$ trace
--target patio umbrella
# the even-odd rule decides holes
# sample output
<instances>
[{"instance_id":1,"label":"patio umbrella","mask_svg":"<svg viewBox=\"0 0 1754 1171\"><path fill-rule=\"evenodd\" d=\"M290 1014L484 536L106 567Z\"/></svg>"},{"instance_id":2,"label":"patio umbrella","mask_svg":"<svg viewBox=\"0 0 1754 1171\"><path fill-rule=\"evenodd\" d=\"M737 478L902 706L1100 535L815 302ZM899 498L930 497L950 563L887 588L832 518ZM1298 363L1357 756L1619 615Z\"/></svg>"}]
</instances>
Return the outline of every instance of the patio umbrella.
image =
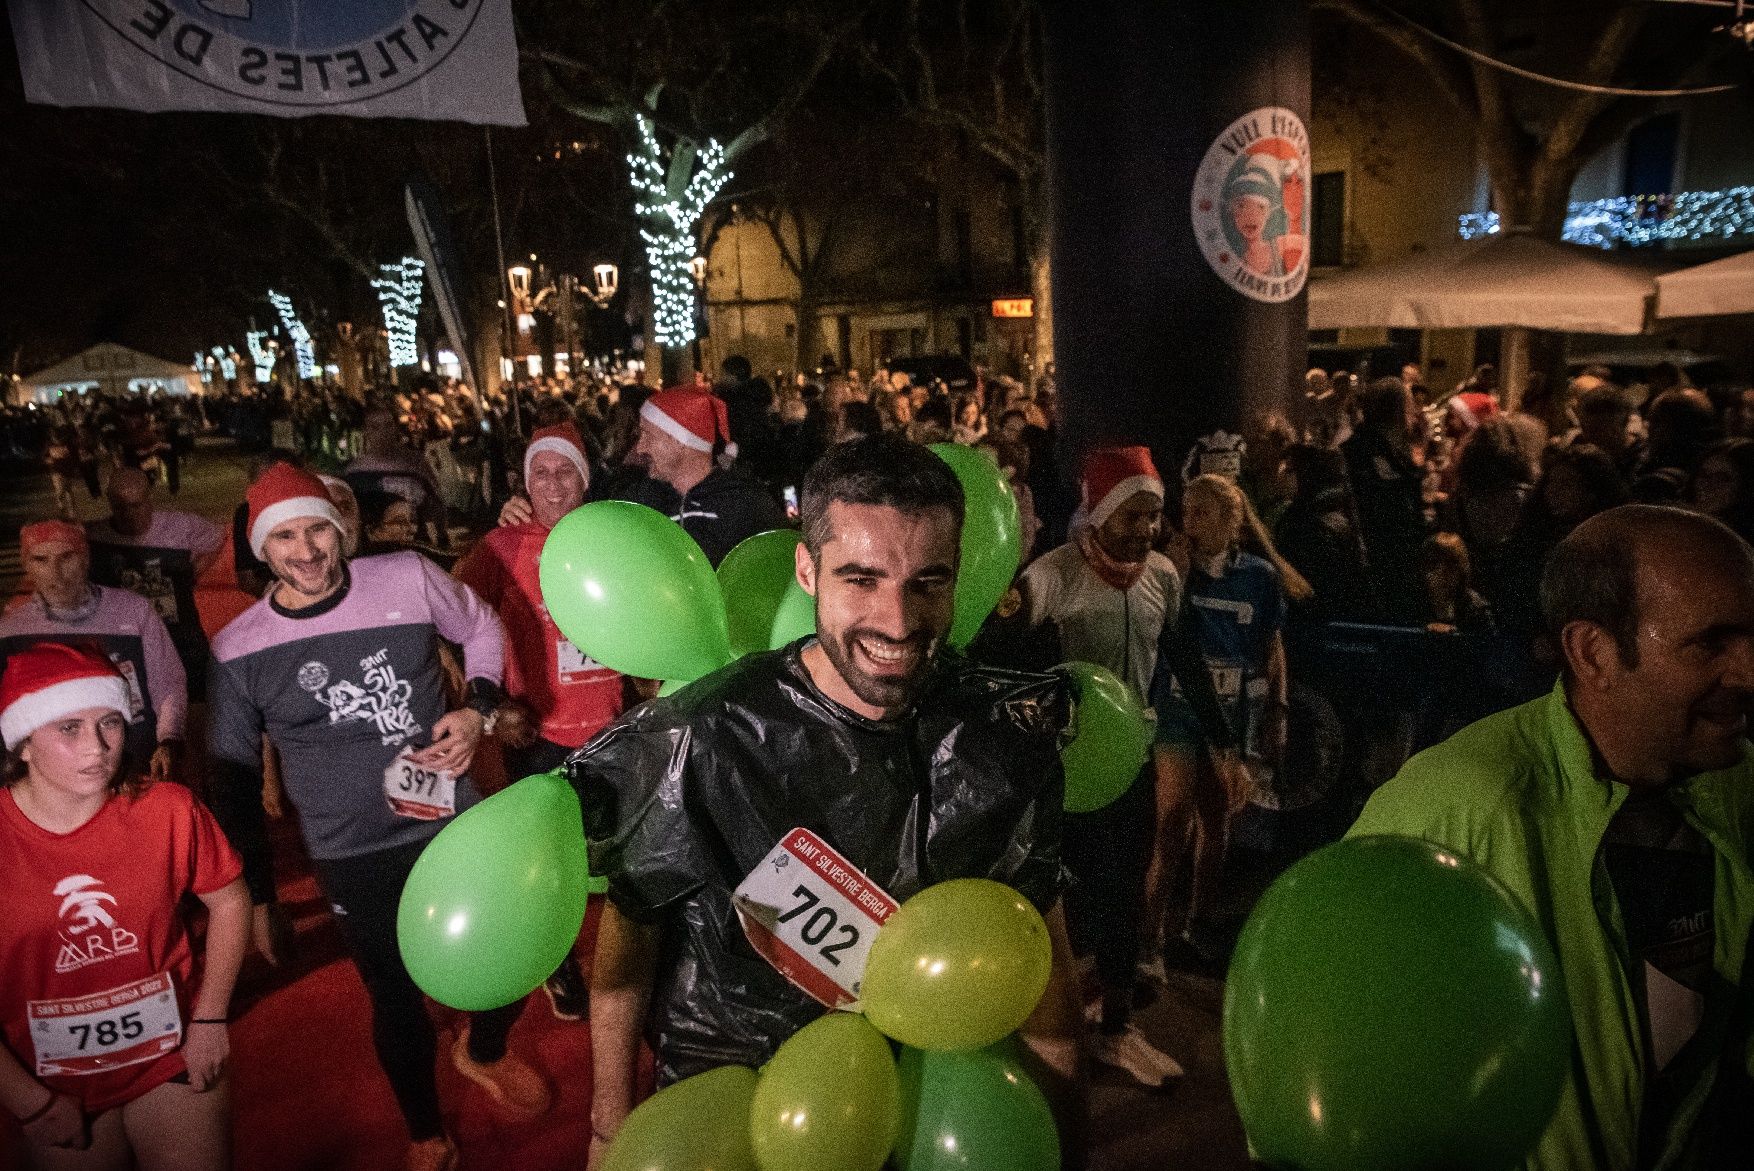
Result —
<instances>
[{"instance_id":1,"label":"patio umbrella","mask_svg":"<svg viewBox=\"0 0 1754 1171\"><path fill-rule=\"evenodd\" d=\"M1657 278L1656 316L1660 318L1698 317L1754 313L1754 250L1723 259L1670 272Z\"/></svg>"},{"instance_id":2,"label":"patio umbrella","mask_svg":"<svg viewBox=\"0 0 1754 1171\"><path fill-rule=\"evenodd\" d=\"M1314 329L1365 327L1423 328L1524 328L1562 332L1626 335L1644 333L1657 275L1674 265L1671 259L1627 255L1508 233L1455 243L1395 261L1313 279L1309 283L1309 326Z\"/></svg>"}]
</instances>

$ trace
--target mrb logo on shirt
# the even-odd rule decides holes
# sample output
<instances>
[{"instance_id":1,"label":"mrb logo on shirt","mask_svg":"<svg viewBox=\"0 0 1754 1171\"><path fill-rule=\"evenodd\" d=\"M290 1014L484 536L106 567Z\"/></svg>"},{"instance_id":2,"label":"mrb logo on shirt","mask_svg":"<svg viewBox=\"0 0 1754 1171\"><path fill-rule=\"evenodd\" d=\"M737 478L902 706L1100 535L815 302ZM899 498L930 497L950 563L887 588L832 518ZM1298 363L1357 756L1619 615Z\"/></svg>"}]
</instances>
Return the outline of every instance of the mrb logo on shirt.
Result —
<instances>
[{"instance_id":1,"label":"mrb logo on shirt","mask_svg":"<svg viewBox=\"0 0 1754 1171\"><path fill-rule=\"evenodd\" d=\"M53 887L52 895L62 900L57 914L62 921L59 933L62 944L54 966L58 973L66 973L97 963L140 951L138 935L117 924L111 909L117 907L117 898L105 890L101 881L89 875L81 874L65 877Z\"/></svg>"},{"instance_id":2,"label":"mrb logo on shirt","mask_svg":"<svg viewBox=\"0 0 1754 1171\"><path fill-rule=\"evenodd\" d=\"M298 684L328 709L331 725L369 720L376 728L384 745L400 744L424 730L411 712L412 685L398 675L384 648L361 659L362 679L358 684L344 678L331 683L330 669L321 662L308 662L298 670Z\"/></svg>"}]
</instances>

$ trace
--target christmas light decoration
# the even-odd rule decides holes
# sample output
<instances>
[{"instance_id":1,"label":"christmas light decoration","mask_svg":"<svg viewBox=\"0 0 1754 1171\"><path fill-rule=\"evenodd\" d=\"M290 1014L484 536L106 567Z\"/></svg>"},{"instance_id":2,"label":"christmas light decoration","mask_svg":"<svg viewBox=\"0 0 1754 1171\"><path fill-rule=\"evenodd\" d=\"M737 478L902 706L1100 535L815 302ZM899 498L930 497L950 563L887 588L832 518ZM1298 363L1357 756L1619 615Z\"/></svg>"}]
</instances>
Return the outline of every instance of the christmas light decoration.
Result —
<instances>
[{"instance_id":1,"label":"christmas light decoration","mask_svg":"<svg viewBox=\"0 0 1754 1171\"><path fill-rule=\"evenodd\" d=\"M235 380L237 376L236 354L226 350L222 347L216 346L211 349L212 355L218 360L222 380L229 383Z\"/></svg>"},{"instance_id":2,"label":"christmas light decoration","mask_svg":"<svg viewBox=\"0 0 1754 1171\"><path fill-rule=\"evenodd\" d=\"M1570 242L1607 249L1621 243L1635 247L1666 241L1727 240L1754 233L1754 186L1740 186L1723 190L1682 192L1674 194L1626 196L1570 204L1562 238ZM1460 218L1459 233L1463 239L1473 239L1500 231L1497 212L1463 214Z\"/></svg>"},{"instance_id":3,"label":"christmas light decoration","mask_svg":"<svg viewBox=\"0 0 1754 1171\"><path fill-rule=\"evenodd\" d=\"M196 350L192 370L199 376L201 382L206 385L210 385L212 381L213 362L202 351Z\"/></svg>"},{"instance_id":4,"label":"christmas light decoration","mask_svg":"<svg viewBox=\"0 0 1754 1171\"><path fill-rule=\"evenodd\" d=\"M247 346L251 354L255 370L255 382L266 383L272 378L273 368L277 359L277 349L268 339L268 332L251 330L246 335Z\"/></svg>"},{"instance_id":5,"label":"christmas light decoration","mask_svg":"<svg viewBox=\"0 0 1754 1171\"><path fill-rule=\"evenodd\" d=\"M298 375L301 380L315 378L317 371L311 335L297 316L290 297L269 289L267 295L280 317L283 325L293 344L297 363Z\"/></svg>"},{"instance_id":6,"label":"christmas light decoration","mask_svg":"<svg viewBox=\"0 0 1754 1171\"><path fill-rule=\"evenodd\" d=\"M389 356L392 368L419 364L416 330L422 297L424 265L421 259L405 256L398 264L380 264L385 279L375 279L370 282L378 294L388 333Z\"/></svg>"},{"instance_id":7,"label":"christmas light decoration","mask_svg":"<svg viewBox=\"0 0 1754 1171\"><path fill-rule=\"evenodd\" d=\"M689 265L695 254L695 230L703 210L733 174L725 168L725 149L711 138L703 149L672 159L673 175L667 177L663 153L651 122L642 115L635 115L640 148L627 156L636 195L635 211L641 222L653 292L653 327L655 339L662 348L677 348L693 342L696 287Z\"/></svg>"}]
</instances>

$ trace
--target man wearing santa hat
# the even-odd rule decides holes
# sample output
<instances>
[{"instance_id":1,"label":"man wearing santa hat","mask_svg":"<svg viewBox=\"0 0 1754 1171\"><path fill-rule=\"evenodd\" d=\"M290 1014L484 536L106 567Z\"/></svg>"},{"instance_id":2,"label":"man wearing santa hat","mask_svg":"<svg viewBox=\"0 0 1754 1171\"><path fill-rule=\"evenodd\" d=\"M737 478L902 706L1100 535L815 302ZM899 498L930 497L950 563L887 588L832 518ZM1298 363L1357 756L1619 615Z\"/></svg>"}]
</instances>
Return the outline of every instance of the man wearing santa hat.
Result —
<instances>
[{"instance_id":1,"label":"man wearing santa hat","mask_svg":"<svg viewBox=\"0 0 1754 1171\"><path fill-rule=\"evenodd\" d=\"M276 580L264 597L215 636L210 681L214 809L241 854L255 910L256 944L272 956L267 909L276 895L262 801L261 735L265 732L280 754L285 793L297 810L308 854L373 1004L373 1043L412 1135L409 1168L453 1168L457 1153L441 1122L433 1067L437 1039L421 993L402 963L396 935L397 906L409 873L426 844L456 815L479 801L468 767L501 702L504 648L500 620L476 594L412 550L348 561L343 552L341 519L320 480L288 463L265 470L247 492L249 542ZM456 1069L507 1108L529 1115L545 1112L551 1096L540 1075L505 1047L522 1002L471 1016L450 1053ZM461 645L468 706L447 713L439 661L440 640Z\"/></svg>"},{"instance_id":2,"label":"man wearing santa hat","mask_svg":"<svg viewBox=\"0 0 1754 1171\"><path fill-rule=\"evenodd\" d=\"M181 758L188 704L186 676L169 630L148 599L130 590L92 584L86 532L78 526L58 519L27 525L20 532L21 557L33 594L25 603L0 619L0 669L11 655L42 642L74 643L98 648L115 665L129 684L131 702L125 746L125 767L136 773L149 772L155 780L171 778Z\"/></svg>"},{"instance_id":3,"label":"man wearing santa hat","mask_svg":"<svg viewBox=\"0 0 1754 1171\"><path fill-rule=\"evenodd\" d=\"M542 599L538 561L549 532L561 518L584 502L591 479L584 443L571 421L536 430L524 456L524 477L533 514L528 522L498 527L484 536L453 572L497 611L505 627L507 642L505 685L509 700L501 710L495 732L505 752L507 774L513 780L555 769L622 711L622 677L579 651L555 625ZM571 956L544 985L557 1017L579 1020L586 1012L587 990Z\"/></svg>"},{"instance_id":4,"label":"man wearing santa hat","mask_svg":"<svg viewBox=\"0 0 1754 1171\"><path fill-rule=\"evenodd\" d=\"M1183 591L1174 565L1153 547L1161 525L1165 489L1147 448L1141 445L1094 448L1086 456L1081 477L1081 517L1069 542L1042 555L1023 572L1019 585L1031 626L1058 637L1063 658L1100 665L1112 671L1144 705L1166 629L1178 631ZM1066 816L1064 859L1078 880L1067 897L1068 921L1077 950L1093 956L1103 995L1095 1056L1152 1087L1183 1076L1180 1064L1154 1047L1130 1022L1145 878L1154 839L1156 782L1149 763L1129 791L1103 810ZM1220 751L1230 750L1232 740L1198 649L1186 638L1170 637L1167 650L1176 657L1172 668L1201 716L1208 739Z\"/></svg>"},{"instance_id":5,"label":"man wearing santa hat","mask_svg":"<svg viewBox=\"0 0 1754 1171\"><path fill-rule=\"evenodd\" d=\"M651 394L640 410L640 436L632 457L655 479L668 484L680 497L672 516L697 542L714 568L744 538L787 525L786 513L763 486L731 463L738 451L731 438L726 404L703 386L677 386ZM515 498L501 511L501 525L527 523L532 515L529 503Z\"/></svg>"}]
</instances>

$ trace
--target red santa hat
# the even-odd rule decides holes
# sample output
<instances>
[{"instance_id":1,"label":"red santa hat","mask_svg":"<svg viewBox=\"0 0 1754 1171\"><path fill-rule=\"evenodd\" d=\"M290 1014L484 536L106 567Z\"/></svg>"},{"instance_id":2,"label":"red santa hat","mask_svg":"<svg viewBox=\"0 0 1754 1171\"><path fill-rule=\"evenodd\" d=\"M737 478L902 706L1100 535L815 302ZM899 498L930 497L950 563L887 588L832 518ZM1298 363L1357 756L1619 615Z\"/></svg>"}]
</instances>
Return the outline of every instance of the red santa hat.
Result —
<instances>
[{"instance_id":1,"label":"red santa hat","mask_svg":"<svg viewBox=\"0 0 1754 1171\"><path fill-rule=\"evenodd\" d=\"M261 560L267 537L275 528L292 520L303 518L319 518L331 522L339 532L345 533L345 526L322 481L315 475L283 461L270 466L247 490L246 497L249 508L249 544L255 556Z\"/></svg>"},{"instance_id":2,"label":"red santa hat","mask_svg":"<svg viewBox=\"0 0 1754 1171\"><path fill-rule=\"evenodd\" d=\"M11 656L0 679L0 734L8 750L16 749L33 731L71 714L93 708L107 708L127 715L131 709L127 684L115 666L100 653L53 642L36 644Z\"/></svg>"},{"instance_id":3,"label":"red santa hat","mask_svg":"<svg viewBox=\"0 0 1754 1171\"><path fill-rule=\"evenodd\" d=\"M1499 411L1497 400L1490 394L1482 392L1461 392L1453 396L1448 402L1446 412L1446 426L1448 434L1453 438L1460 438L1473 432L1484 421L1497 415Z\"/></svg>"},{"instance_id":4,"label":"red santa hat","mask_svg":"<svg viewBox=\"0 0 1754 1171\"><path fill-rule=\"evenodd\" d=\"M22 557L28 557L35 548L47 545L63 544L82 550L88 548L87 536L82 528L64 520L50 519L23 526L19 531L20 551Z\"/></svg>"},{"instance_id":5,"label":"red santa hat","mask_svg":"<svg viewBox=\"0 0 1754 1171\"><path fill-rule=\"evenodd\" d=\"M533 458L537 453L546 451L561 455L576 467L586 488L590 482L590 474L583 440L575 425L570 420L536 430L525 452L523 468L525 481L529 482Z\"/></svg>"},{"instance_id":6,"label":"red santa hat","mask_svg":"<svg viewBox=\"0 0 1754 1171\"><path fill-rule=\"evenodd\" d=\"M676 386L653 393L641 408L641 417L690 450L711 454L716 442L724 442L726 454L735 455L735 446L731 441L727 407L724 401L709 391L697 386Z\"/></svg>"},{"instance_id":7,"label":"red santa hat","mask_svg":"<svg viewBox=\"0 0 1754 1171\"><path fill-rule=\"evenodd\" d=\"M1134 495L1143 492L1153 495L1161 505L1165 497L1162 479L1154 465L1149 449L1143 446L1094 448L1086 455L1081 476L1081 509L1092 528L1100 527L1114 511Z\"/></svg>"}]
</instances>

